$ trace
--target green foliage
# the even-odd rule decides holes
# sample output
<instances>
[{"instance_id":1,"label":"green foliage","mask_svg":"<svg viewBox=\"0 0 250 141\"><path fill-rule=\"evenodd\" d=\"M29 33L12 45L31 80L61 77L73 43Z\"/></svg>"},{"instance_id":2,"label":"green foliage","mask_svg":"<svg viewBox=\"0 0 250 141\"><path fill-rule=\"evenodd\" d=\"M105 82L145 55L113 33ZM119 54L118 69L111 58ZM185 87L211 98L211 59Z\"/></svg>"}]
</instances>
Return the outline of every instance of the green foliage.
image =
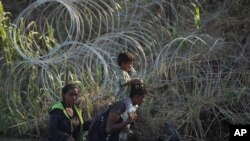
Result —
<instances>
[{"instance_id":1,"label":"green foliage","mask_svg":"<svg viewBox=\"0 0 250 141\"><path fill-rule=\"evenodd\" d=\"M17 58L14 56L18 54L14 53L14 49L12 48L13 44L9 37L9 32L12 28L11 26L10 15L12 14L5 12L4 12L2 3L0 1L0 52L6 55L4 56L6 63L6 64L8 67L9 70L13 64L11 63Z\"/></svg>"},{"instance_id":2,"label":"green foliage","mask_svg":"<svg viewBox=\"0 0 250 141\"><path fill-rule=\"evenodd\" d=\"M0 96L0 121L6 121L1 124L0 131L2 133L21 135L25 133L29 130L35 128L30 125L35 125L36 118L43 117L45 112L47 115L47 110L50 105L50 101L48 95L50 91L41 88L41 80L39 77L41 68L27 65L22 68L18 64L21 59L20 55L14 47L14 43L11 36L16 36L14 37L18 39L16 45L22 50L29 55L35 52L27 52L32 48L34 49L34 44L39 44L41 48L36 48L35 58L41 55L45 55L56 43L54 36L54 29L48 26L48 30L47 35L41 34L37 27L35 22L31 22L28 26L33 29L28 34L28 38L22 38L25 37L19 33L23 32L26 28L26 26L23 22L22 25L18 30L17 34L15 35L10 34L14 29L11 24L10 13L4 12L2 3L0 1L0 52L1 56L0 85L1 85L0 90L1 95ZM15 87L14 83L19 83L17 82L22 82L21 89ZM12 89L11 93L8 93L6 86ZM17 76L12 75L15 71ZM37 94L42 93L41 97ZM18 77L19 75L23 76L22 78ZM11 84L7 84L8 80Z\"/></svg>"},{"instance_id":3,"label":"green foliage","mask_svg":"<svg viewBox=\"0 0 250 141\"><path fill-rule=\"evenodd\" d=\"M192 5L194 9L193 8L194 14L194 23L196 28L199 29L200 29L201 23L200 9L198 5L194 3L191 3L191 5Z\"/></svg>"},{"instance_id":4,"label":"green foliage","mask_svg":"<svg viewBox=\"0 0 250 141\"><path fill-rule=\"evenodd\" d=\"M42 32L37 25L36 22L33 21L29 23L25 23L23 19L22 18L20 25L20 26L17 30L17 34L15 35L17 39L17 43L18 47L22 53L28 57L32 57L36 58L45 55L47 55L52 48L55 47L56 43L56 39L54 37L54 30L51 26L47 24L47 30L46 34L42 34Z\"/></svg>"}]
</instances>

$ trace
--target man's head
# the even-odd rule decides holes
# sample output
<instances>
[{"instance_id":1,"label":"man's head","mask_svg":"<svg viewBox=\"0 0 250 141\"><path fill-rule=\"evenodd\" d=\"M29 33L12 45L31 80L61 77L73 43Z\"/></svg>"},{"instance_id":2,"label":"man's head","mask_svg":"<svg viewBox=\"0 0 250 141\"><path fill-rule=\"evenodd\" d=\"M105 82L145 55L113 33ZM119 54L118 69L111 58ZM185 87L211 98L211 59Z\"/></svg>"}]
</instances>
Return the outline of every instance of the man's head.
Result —
<instances>
[{"instance_id":1,"label":"man's head","mask_svg":"<svg viewBox=\"0 0 250 141\"><path fill-rule=\"evenodd\" d=\"M143 102L148 91L145 85L142 81L137 81L139 82L135 82L131 84L131 90L130 97L132 101L133 105L138 105L140 106Z\"/></svg>"},{"instance_id":2,"label":"man's head","mask_svg":"<svg viewBox=\"0 0 250 141\"><path fill-rule=\"evenodd\" d=\"M131 53L127 52L121 52L118 56L117 61L118 65L124 70L126 71L130 71L132 67L132 62L134 61L134 57Z\"/></svg>"}]
</instances>

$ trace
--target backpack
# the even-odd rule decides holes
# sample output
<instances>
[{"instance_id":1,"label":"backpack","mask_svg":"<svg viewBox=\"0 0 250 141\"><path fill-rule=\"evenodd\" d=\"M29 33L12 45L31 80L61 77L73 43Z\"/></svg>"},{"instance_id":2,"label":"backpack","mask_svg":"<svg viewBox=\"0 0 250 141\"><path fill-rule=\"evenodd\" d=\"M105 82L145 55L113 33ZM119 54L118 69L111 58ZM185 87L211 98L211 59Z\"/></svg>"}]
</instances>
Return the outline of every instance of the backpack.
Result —
<instances>
[{"instance_id":1,"label":"backpack","mask_svg":"<svg viewBox=\"0 0 250 141\"><path fill-rule=\"evenodd\" d=\"M88 141L108 141L108 136L109 136L106 132L106 125L110 109L110 106L107 110L99 115L97 115L91 123L91 124L88 131L88 136L87 134Z\"/></svg>"}]
</instances>

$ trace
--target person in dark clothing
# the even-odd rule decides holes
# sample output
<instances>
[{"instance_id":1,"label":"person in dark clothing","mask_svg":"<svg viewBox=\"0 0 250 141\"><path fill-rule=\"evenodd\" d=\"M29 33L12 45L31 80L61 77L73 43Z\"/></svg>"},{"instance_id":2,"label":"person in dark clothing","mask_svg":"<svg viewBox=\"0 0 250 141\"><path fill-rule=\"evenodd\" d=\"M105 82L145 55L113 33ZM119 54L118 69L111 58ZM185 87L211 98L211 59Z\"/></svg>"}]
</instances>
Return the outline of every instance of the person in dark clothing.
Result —
<instances>
[{"instance_id":1,"label":"person in dark clothing","mask_svg":"<svg viewBox=\"0 0 250 141\"><path fill-rule=\"evenodd\" d=\"M60 102L55 103L49 110L50 117L49 132L49 140L52 141L82 141L84 140L83 135L83 131L88 129L87 128L87 124L84 124L84 122L82 116L82 110L75 104L78 96L79 94L79 89L77 85L71 84L66 84L62 89L62 99L64 99Z\"/></svg>"},{"instance_id":2,"label":"person in dark clothing","mask_svg":"<svg viewBox=\"0 0 250 141\"><path fill-rule=\"evenodd\" d=\"M136 112L136 108L141 105L144 100L147 90L145 86L142 82L143 81L136 81L131 84L131 88L130 97L126 99L119 101L115 102L108 110L101 115L94 118L94 119L90 126L88 133L88 141L122 141L129 140L128 136L126 135L125 134L126 138L121 137L121 131L125 128L127 128L127 124L128 125L136 120L137 116ZM134 110L130 111L126 111L126 104L131 104L134 108ZM128 131L130 130L125 130Z\"/></svg>"}]
</instances>

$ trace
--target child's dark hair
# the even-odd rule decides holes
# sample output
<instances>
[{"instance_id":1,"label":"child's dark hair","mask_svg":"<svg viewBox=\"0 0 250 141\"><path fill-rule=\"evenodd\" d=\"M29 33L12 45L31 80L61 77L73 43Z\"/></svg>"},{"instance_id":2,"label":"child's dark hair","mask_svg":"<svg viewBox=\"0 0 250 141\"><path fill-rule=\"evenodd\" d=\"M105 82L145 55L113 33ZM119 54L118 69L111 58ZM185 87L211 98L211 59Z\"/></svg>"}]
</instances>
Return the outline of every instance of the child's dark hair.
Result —
<instances>
[{"instance_id":1,"label":"child's dark hair","mask_svg":"<svg viewBox=\"0 0 250 141\"><path fill-rule=\"evenodd\" d=\"M75 84L69 83L71 84L66 84L62 89L62 93L65 94L70 90L75 88L79 89L79 86Z\"/></svg>"},{"instance_id":2,"label":"child's dark hair","mask_svg":"<svg viewBox=\"0 0 250 141\"><path fill-rule=\"evenodd\" d=\"M143 84L142 82L140 83L131 84L131 89L130 98L132 98L137 95L139 96L146 95L148 91L145 85L146 84Z\"/></svg>"},{"instance_id":3,"label":"child's dark hair","mask_svg":"<svg viewBox=\"0 0 250 141\"><path fill-rule=\"evenodd\" d=\"M122 63L132 62L134 59L134 57L131 53L127 52L122 52L120 53L119 53L117 61L117 62L120 67Z\"/></svg>"}]
</instances>

